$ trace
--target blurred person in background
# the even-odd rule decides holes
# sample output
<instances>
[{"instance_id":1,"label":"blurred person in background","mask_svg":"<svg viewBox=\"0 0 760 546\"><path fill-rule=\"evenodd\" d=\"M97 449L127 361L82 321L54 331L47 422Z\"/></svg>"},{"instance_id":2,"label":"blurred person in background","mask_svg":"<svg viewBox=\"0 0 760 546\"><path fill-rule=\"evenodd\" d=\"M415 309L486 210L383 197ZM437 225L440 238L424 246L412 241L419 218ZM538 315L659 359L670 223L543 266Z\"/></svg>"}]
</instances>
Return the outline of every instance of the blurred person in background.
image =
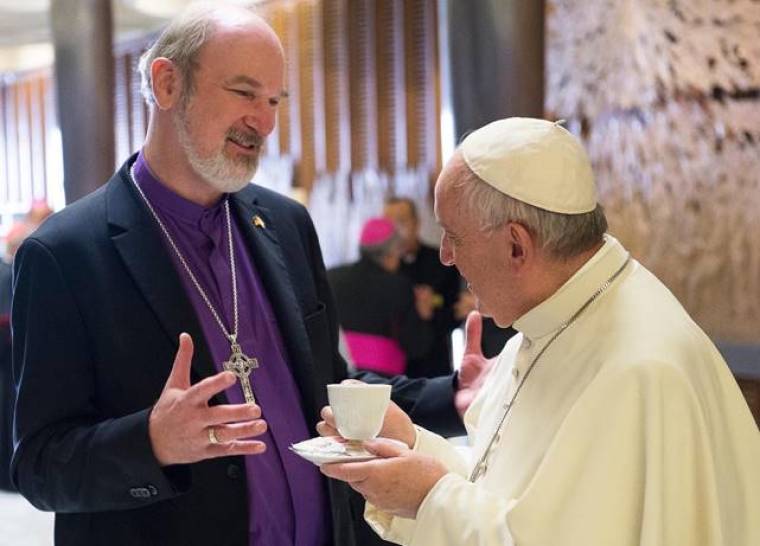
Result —
<instances>
[{"instance_id":1,"label":"blurred person in background","mask_svg":"<svg viewBox=\"0 0 760 546\"><path fill-rule=\"evenodd\" d=\"M13 411L15 400L15 387L13 382L10 320L12 289L12 264L15 253L23 242L53 211L44 201L38 200L33 203L23 220L12 225L5 237L5 254L0 261L0 489L8 491L16 491L10 477L10 467L13 448Z\"/></svg>"},{"instance_id":2,"label":"blurred person in background","mask_svg":"<svg viewBox=\"0 0 760 546\"><path fill-rule=\"evenodd\" d=\"M13 383L11 343L10 316L12 288L12 269L10 264L13 257L5 255L0 260L0 489L8 491L15 491L10 478L10 464L13 447L12 432L13 408L15 397L15 391Z\"/></svg>"},{"instance_id":3,"label":"blurred person in background","mask_svg":"<svg viewBox=\"0 0 760 546\"><path fill-rule=\"evenodd\" d=\"M422 290L416 290L406 277L398 273L401 260L402 240L393 223L385 218L371 218L363 226L360 236L360 259L355 263L328 270L328 279L336 300L339 321L353 362L357 369L376 372L389 377L401 374L411 375L408 363L429 353L434 339L433 314L434 304L430 294Z\"/></svg>"},{"instance_id":4,"label":"blurred person in background","mask_svg":"<svg viewBox=\"0 0 760 546\"><path fill-rule=\"evenodd\" d=\"M399 234L401 245L401 257L398 271L412 282L418 298L427 302L427 306L433 309L430 321L433 332L433 340L426 352L414 356L410 356L407 363L406 374L410 377L432 377L450 374L452 370L451 334L463 319L455 317L454 308L459 292L460 278L455 268L447 268L440 262L438 250L423 243L420 238L420 224L416 205L411 199L403 197L389 197L384 204L383 215L394 222Z\"/></svg>"},{"instance_id":5,"label":"blurred person in background","mask_svg":"<svg viewBox=\"0 0 760 546\"><path fill-rule=\"evenodd\" d=\"M463 323L468 314L477 309L477 299L467 288L456 268L448 267L441 262L437 248L424 244L420 238L420 222L416 205L410 198L394 196L387 199L382 213L394 222L402 239L402 253L399 271L412 282L419 297L429 299L433 305L433 317L434 339L429 352L420 357L408 359L406 374L411 377L434 377L450 373L452 368L452 354L451 333ZM482 352L488 358L496 357L506 342L516 332L511 327L499 328L489 316L482 318Z\"/></svg>"}]
</instances>

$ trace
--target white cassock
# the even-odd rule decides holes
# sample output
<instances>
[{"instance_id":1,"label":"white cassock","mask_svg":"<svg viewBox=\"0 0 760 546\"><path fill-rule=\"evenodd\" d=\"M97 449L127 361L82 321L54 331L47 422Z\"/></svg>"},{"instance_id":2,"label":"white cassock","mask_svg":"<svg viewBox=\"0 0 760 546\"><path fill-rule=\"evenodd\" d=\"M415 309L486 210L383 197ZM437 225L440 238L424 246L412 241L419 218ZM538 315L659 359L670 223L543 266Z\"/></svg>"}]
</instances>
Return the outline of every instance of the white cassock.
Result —
<instances>
[{"instance_id":1,"label":"white cassock","mask_svg":"<svg viewBox=\"0 0 760 546\"><path fill-rule=\"evenodd\" d=\"M729 370L716 348L662 283L633 259L607 289L551 344L536 362L505 422L501 439L491 452L486 473L473 484L466 478L492 437L507 403L533 360L560 328L626 262L628 254L618 241L608 235L602 249L555 294L520 318L513 326L521 333L508 341L483 388L465 417L474 460L465 462L446 440L420 429L415 450L441 458L451 471L434 486L422 503L415 520L395 518L368 504L364 517L386 539L408 545L629 546L760 546L760 433Z\"/></svg>"}]
</instances>

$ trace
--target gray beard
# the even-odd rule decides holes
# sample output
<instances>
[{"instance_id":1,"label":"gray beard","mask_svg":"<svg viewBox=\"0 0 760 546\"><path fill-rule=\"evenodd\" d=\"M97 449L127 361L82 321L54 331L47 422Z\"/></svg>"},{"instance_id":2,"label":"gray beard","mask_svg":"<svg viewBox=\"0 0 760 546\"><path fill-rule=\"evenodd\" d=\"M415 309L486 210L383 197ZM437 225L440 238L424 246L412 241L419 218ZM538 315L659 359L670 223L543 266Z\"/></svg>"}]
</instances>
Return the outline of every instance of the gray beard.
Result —
<instances>
[{"instance_id":1,"label":"gray beard","mask_svg":"<svg viewBox=\"0 0 760 546\"><path fill-rule=\"evenodd\" d=\"M238 161L225 157L221 148L207 157L203 157L196 149L189 134L185 108L175 118L175 126L180 144L193 170L208 184L213 188L223 193L234 193L241 190L250 183L258 167L258 155Z\"/></svg>"}]
</instances>

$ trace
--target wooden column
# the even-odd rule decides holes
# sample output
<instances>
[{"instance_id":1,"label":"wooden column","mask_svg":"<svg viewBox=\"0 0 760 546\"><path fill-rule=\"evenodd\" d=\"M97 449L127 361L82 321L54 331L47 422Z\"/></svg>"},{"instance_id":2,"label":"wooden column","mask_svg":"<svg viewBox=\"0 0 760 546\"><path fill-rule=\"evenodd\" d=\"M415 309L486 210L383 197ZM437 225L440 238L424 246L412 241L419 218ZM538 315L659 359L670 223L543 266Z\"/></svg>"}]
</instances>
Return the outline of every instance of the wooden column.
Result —
<instances>
[{"instance_id":1,"label":"wooden column","mask_svg":"<svg viewBox=\"0 0 760 546\"><path fill-rule=\"evenodd\" d=\"M64 185L67 203L86 195L104 183L114 171L114 107L113 100L114 78L114 66L112 50L112 28L111 3L100 0L68 0L51 2L51 18L55 52L55 71L59 118L62 137L64 165Z\"/></svg>"},{"instance_id":2,"label":"wooden column","mask_svg":"<svg viewBox=\"0 0 760 546\"><path fill-rule=\"evenodd\" d=\"M456 139L493 120L511 116L542 117L544 109L544 0L448 0L449 44L451 64L451 87Z\"/></svg>"}]
</instances>

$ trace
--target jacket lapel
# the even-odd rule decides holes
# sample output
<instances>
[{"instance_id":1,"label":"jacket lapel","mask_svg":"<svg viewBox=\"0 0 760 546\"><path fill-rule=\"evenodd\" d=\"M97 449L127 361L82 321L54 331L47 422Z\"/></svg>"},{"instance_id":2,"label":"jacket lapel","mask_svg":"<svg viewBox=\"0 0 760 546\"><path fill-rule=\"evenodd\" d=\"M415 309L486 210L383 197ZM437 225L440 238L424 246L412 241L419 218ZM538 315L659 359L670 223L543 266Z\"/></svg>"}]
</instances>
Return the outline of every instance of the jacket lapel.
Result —
<instances>
[{"instance_id":1,"label":"jacket lapel","mask_svg":"<svg viewBox=\"0 0 760 546\"><path fill-rule=\"evenodd\" d=\"M304 408L315 408L313 363L309 340L302 317L303 312L292 283L290 268L286 265L276 227L276 220L269 209L259 205L255 196L255 190L251 187L233 196L232 202L241 230L246 238L255 267L260 276L278 324L283 342L287 351L285 359L293 374L304 404ZM294 240L291 244L301 244Z\"/></svg>"},{"instance_id":2,"label":"jacket lapel","mask_svg":"<svg viewBox=\"0 0 760 546\"><path fill-rule=\"evenodd\" d=\"M194 340L194 352L192 368L196 381L216 373L200 324L179 277L168 254L160 231L150 213L129 178L127 166L134 162L131 158L111 180L107 192L107 215L112 240L126 267L174 347L178 348L178 337L181 332L188 332ZM168 361L167 368L173 364Z\"/></svg>"}]
</instances>

